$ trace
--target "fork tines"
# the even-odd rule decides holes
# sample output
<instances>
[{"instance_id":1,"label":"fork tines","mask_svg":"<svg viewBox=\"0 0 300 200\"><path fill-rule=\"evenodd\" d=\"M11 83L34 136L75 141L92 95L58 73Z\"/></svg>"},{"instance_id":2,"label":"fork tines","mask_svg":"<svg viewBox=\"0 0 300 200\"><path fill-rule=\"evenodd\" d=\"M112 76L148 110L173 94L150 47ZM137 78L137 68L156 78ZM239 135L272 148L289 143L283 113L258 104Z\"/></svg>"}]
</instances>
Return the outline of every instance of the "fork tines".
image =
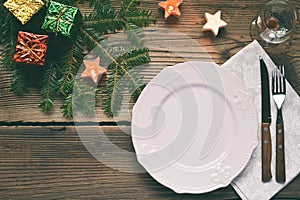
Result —
<instances>
[{"instance_id":1,"label":"fork tines","mask_svg":"<svg viewBox=\"0 0 300 200\"><path fill-rule=\"evenodd\" d=\"M285 94L286 89L285 72L284 66L281 65L280 67L279 65L277 70L273 70L272 75L272 88L273 94Z\"/></svg>"}]
</instances>

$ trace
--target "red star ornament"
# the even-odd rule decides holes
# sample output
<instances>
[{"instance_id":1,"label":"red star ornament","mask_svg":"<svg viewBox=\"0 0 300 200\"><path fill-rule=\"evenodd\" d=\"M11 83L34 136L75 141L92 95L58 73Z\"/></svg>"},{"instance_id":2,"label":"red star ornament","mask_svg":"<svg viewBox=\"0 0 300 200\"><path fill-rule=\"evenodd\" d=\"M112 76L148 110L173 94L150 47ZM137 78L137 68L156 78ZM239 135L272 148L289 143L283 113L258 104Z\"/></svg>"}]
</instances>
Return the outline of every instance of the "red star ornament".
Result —
<instances>
[{"instance_id":1,"label":"red star ornament","mask_svg":"<svg viewBox=\"0 0 300 200\"><path fill-rule=\"evenodd\" d=\"M178 7L180 6L183 0L168 0L164 2L160 2L159 5L161 8L165 9L165 19L166 19L171 15L173 15L178 17L182 14L181 13Z\"/></svg>"},{"instance_id":2,"label":"red star ornament","mask_svg":"<svg viewBox=\"0 0 300 200\"><path fill-rule=\"evenodd\" d=\"M207 23L203 26L203 30L206 31L210 31L215 35L213 36L217 36L219 32L219 29L224 27L228 24L225 21L221 20L221 11L219 11L213 15L208 13L205 13L205 17L207 21Z\"/></svg>"},{"instance_id":3,"label":"red star ornament","mask_svg":"<svg viewBox=\"0 0 300 200\"><path fill-rule=\"evenodd\" d=\"M100 57L95 58L97 59L91 60L85 60L83 61L86 68L81 75L82 78L88 78L88 77L92 79L94 83L97 83L100 75L100 77L107 72L106 68L100 66Z\"/></svg>"}]
</instances>

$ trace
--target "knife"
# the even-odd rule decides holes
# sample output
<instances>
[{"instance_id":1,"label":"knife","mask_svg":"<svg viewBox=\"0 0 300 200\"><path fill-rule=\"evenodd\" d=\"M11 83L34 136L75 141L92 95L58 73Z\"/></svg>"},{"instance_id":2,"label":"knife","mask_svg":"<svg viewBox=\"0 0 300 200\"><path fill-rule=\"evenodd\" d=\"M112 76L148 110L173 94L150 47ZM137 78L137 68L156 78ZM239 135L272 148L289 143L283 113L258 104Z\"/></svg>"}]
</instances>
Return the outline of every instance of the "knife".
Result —
<instances>
[{"instance_id":1,"label":"knife","mask_svg":"<svg viewBox=\"0 0 300 200\"><path fill-rule=\"evenodd\" d=\"M267 182L271 180L272 176L271 171L271 159L272 153L270 127L271 119L270 98L269 77L267 68L265 63L262 57L260 57L260 62L261 80L261 84L262 106L262 124L261 126L262 130L261 135L262 133L262 180L263 182Z\"/></svg>"}]
</instances>

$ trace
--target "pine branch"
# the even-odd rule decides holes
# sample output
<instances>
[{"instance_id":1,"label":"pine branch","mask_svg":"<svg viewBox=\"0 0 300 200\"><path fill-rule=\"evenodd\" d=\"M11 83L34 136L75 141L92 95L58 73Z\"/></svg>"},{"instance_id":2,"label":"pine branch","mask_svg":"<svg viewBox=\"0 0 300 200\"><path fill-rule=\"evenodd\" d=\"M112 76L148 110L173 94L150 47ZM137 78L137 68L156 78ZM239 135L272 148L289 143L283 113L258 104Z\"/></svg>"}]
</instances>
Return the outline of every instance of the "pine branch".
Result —
<instances>
[{"instance_id":1,"label":"pine branch","mask_svg":"<svg viewBox=\"0 0 300 200\"><path fill-rule=\"evenodd\" d=\"M134 95L132 94L140 95L142 91L142 89L141 89L143 85L142 78L137 72L130 71L127 73L131 75L130 76L129 78L126 74L125 78L126 76L125 80L127 80L125 86L126 84L126 89L127 89L129 94Z\"/></svg>"},{"instance_id":2,"label":"pine branch","mask_svg":"<svg viewBox=\"0 0 300 200\"><path fill-rule=\"evenodd\" d=\"M73 89L73 93L68 95L68 96L65 101L63 107L62 106L64 116L69 117L73 117L74 112L76 111L76 113L79 112L87 116L91 116L94 112L95 106L95 94L97 93L97 89L94 88L90 86L78 79L74 81Z\"/></svg>"},{"instance_id":3,"label":"pine branch","mask_svg":"<svg viewBox=\"0 0 300 200\"><path fill-rule=\"evenodd\" d=\"M110 0L91 0L90 5L94 8L95 12L92 13L87 16L84 16L84 22L83 26L86 28L92 28L96 30L94 31L101 33L101 34L105 34L109 32L114 32L118 30L122 30L124 26L124 20L115 18L115 10Z\"/></svg>"},{"instance_id":4,"label":"pine branch","mask_svg":"<svg viewBox=\"0 0 300 200\"><path fill-rule=\"evenodd\" d=\"M1 44L3 47L3 49L0 54L1 59L0 62L1 66L13 71L12 76L11 91L16 94L18 95L22 95L26 90L26 86L23 73L19 70L16 64L13 59L15 50L15 47L17 39L17 31L19 26L15 19L10 15L9 15L8 11L1 6L0 9L1 12L1 17L3 17L3 18L1 22L1 28L2 34L1 32L2 37L0 37ZM7 15L4 17L2 15Z\"/></svg>"},{"instance_id":5,"label":"pine branch","mask_svg":"<svg viewBox=\"0 0 300 200\"><path fill-rule=\"evenodd\" d=\"M81 35L78 35L76 40L73 45L69 48L62 58L61 61L61 69L62 69L60 78L58 82L59 88L58 87L59 92L63 94L64 96L68 96L72 92L72 88L75 78L76 75L83 61L83 51L84 47Z\"/></svg>"},{"instance_id":6,"label":"pine branch","mask_svg":"<svg viewBox=\"0 0 300 200\"><path fill-rule=\"evenodd\" d=\"M132 12L138 8L136 7L140 5L140 4L139 0L123 0L122 3L121 8L117 14L116 14L115 18L122 18L128 14L128 13Z\"/></svg>"},{"instance_id":7,"label":"pine branch","mask_svg":"<svg viewBox=\"0 0 300 200\"><path fill-rule=\"evenodd\" d=\"M123 68L120 69L112 70L109 74L108 82L103 92L103 99L104 111L107 116L112 117L118 115L119 111L120 111L123 100L123 96L125 91L133 96L133 99L136 100L137 98L141 93L144 86L142 82L142 77L136 73L134 72L124 72L124 68L122 69Z\"/></svg>"},{"instance_id":8,"label":"pine branch","mask_svg":"<svg viewBox=\"0 0 300 200\"><path fill-rule=\"evenodd\" d=\"M143 90L146 86L146 84L141 84L139 88L131 92L132 96L131 94L131 97L134 102L136 102L141 93L142 90L143 92Z\"/></svg>"},{"instance_id":9,"label":"pine branch","mask_svg":"<svg viewBox=\"0 0 300 200\"><path fill-rule=\"evenodd\" d=\"M145 48L142 49L134 50L133 50L124 54L121 58L120 61L120 65L124 66L125 67L127 71L135 67L146 63L150 61L149 53L149 49Z\"/></svg>"},{"instance_id":10,"label":"pine branch","mask_svg":"<svg viewBox=\"0 0 300 200\"><path fill-rule=\"evenodd\" d=\"M85 115L90 116L94 113L95 107L95 101L96 101L95 97L97 89L90 86L86 83L80 80L78 80L74 82L73 101L73 109L75 109L81 113Z\"/></svg>"},{"instance_id":11,"label":"pine branch","mask_svg":"<svg viewBox=\"0 0 300 200\"><path fill-rule=\"evenodd\" d=\"M11 18L13 17L8 15L4 18L2 26L2 38L1 43L3 46L3 50L1 53L1 57L2 57L1 61L1 65L6 68L9 69L15 69L15 63L13 59L14 55L17 38L18 26L15 19Z\"/></svg>"},{"instance_id":12,"label":"pine branch","mask_svg":"<svg viewBox=\"0 0 300 200\"><path fill-rule=\"evenodd\" d=\"M145 48L146 49L134 50L124 54L116 59L108 68L111 72L107 75L109 76L107 85L104 91L104 99L103 103L105 112L109 117L116 116L120 110L123 99L121 92L126 88L130 93L134 93L136 97L142 92L141 88L142 82L141 77L136 73L129 71L134 67L139 65L144 64L150 60L148 53L149 50Z\"/></svg>"},{"instance_id":13,"label":"pine branch","mask_svg":"<svg viewBox=\"0 0 300 200\"><path fill-rule=\"evenodd\" d=\"M79 0L62 0L61 3L72 6L76 6L79 2Z\"/></svg>"},{"instance_id":14,"label":"pine branch","mask_svg":"<svg viewBox=\"0 0 300 200\"><path fill-rule=\"evenodd\" d=\"M149 50L145 48L146 49L134 50L132 51L124 54L117 59L120 64L114 67L113 71L116 71L118 77L124 77L128 80L125 83L123 80L123 86L127 87L129 90L129 88L133 88L133 90L137 90L138 93L140 93L143 91L139 90L141 84L140 79L140 78L137 74L130 71L132 69L137 66L147 63L150 59L148 52Z\"/></svg>"},{"instance_id":15,"label":"pine branch","mask_svg":"<svg viewBox=\"0 0 300 200\"><path fill-rule=\"evenodd\" d=\"M61 108L63 111L63 115L66 117L73 117L72 102L72 94L69 94L65 99L63 106Z\"/></svg>"},{"instance_id":16,"label":"pine branch","mask_svg":"<svg viewBox=\"0 0 300 200\"><path fill-rule=\"evenodd\" d=\"M0 37L0 44L2 44L2 39L4 38L4 34L3 33L8 30L5 29L5 24L8 16L5 7L4 8L3 3L1 0L0 5L0 28L1 32Z\"/></svg>"},{"instance_id":17,"label":"pine branch","mask_svg":"<svg viewBox=\"0 0 300 200\"><path fill-rule=\"evenodd\" d=\"M21 95L26 91L27 91L24 79L24 76L22 72L16 67L13 71L12 81L11 86L11 91L17 95Z\"/></svg>"},{"instance_id":18,"label":"pine branch","mask_svg":"<svg viewBox=\"0 0 300 200\"><path fill-rule=\"evenodd\" d=\"M62 107L64 116L69 117L73 117L73 110L74 108L81 111L82 113L88 115L93 113L94 107L92 107L95 96L95 89L86 85L86 84L77 79L76 76L81 65L83 61L83 53L84 47L83 42L83 38L81 34L79 34L75 42L62 59L63 66L62 69L63 69L61 78L59 81L59 90L66 98L63 106Z\"/></svg>"},{"instance_id":19,"label":"pine branch","mask_svg":"<svg viewBox=\"0 0 300 200\"><path fill-rule=\"evenodd\" d=\"M43 83L41 89L41 94L43 99L41 100L40 105L41 108L43 112L49 113L52 109L53 108L53 104L52 95L56 93L56 90L55 90L57 82L57 70L55 66L54 65L50 65L45 74L43 79Z\"/></svg>"},{"instance_id":20,"label":"pine branch","mask_svg":"<svg viewBox=\"0 0 300 200\"><path fill-rule=\"evenodd\" d=\"M106 59L110 61L112 63L118 64L118 63L114 58L114 57L105 47L101 42L103 39L103 38L93 31L92 31L81 29L82 34L89 47L92 49L97 48L97 51L102 55L106 57L101 59Z\"/></svg>"},{"instance_id":21,"label":"pine branch","mask_svg":"<svg viewBox=\"0 0 300 200\"><path fill-rule=\"evenodd\" d=\"M104 111L107 116L110 117L116 116L120 110L123 99L121 92L123 89L119 83L119 81L121 77L118 73L117 70L115 70L108 73L108 81L106 86L103 92L104 95L103 98Z\"/></svg>"},{"instance_id":22,"label":"pine branch","mask_svg":"<svg viewBox=\"0 0 300 200\"><path fill-rule=\"evenodd\" d=\"M138 91L135 93L139 94L141 93L139 80L131 74L130 75L129 70L138 65L144 64L150 60L148 53L150 51L146 48L138 50L134 50L130 52L124 54L115 59L115 55L114 55L100 42L91 34L87 31L82 29L82 33L85 39L89 41L89 43L95 44L100 54L112 63L107 68L112 71L108 74L108 81L105 92L104 103L103 101L104 106L104 110L107 115L111 117L118 114L121 105L123 100L120 94L124 85L118 85L121 77L125 75L128 79L128 82Z\"/></svg>"},{"instance_id":23,"label":"pine branch","mask_svg":"<svg viewBox=\"0 0 300 200\"><path fill-rule=\"evenodd\" d=\"M98 32L102 34L106 34L110 32L115 32L119 30L122 30L124 26L125 25L124 20L120 19L108 18L102 18L97 15L93 14L88 15L90 16L85 16L84 19L83 26L86 28L92 28L96 30Z\"/></svg>"},{"instance_id":24,"label":"pine branch","mask_svg":"<svg viewBox=\"0 0 300 200\"><path fill-rule=\"evenodd\" d=\"M81 27L80 30L83 40L85 41L89 49L91 50L98 46L99 46L100 42L104 39L102 35L102 34L97 33L94 29L89 28L85 27Z\"/></svg>"},{"instance_id":25,"label":"pine branch","mask_svg":"<svg viewBox=\"0 0 300 200\"><path fill-rule=\"evenodd\" d=\"M143 39L141 39L145 36L142 33L141 29L140 29L135 25L131 23L126 23L125 30L127 31L125 32L128 36L128 40L137 48L142 48L144 43Z\"/></svg>"},{"instance_id":26,"label":"pine branch","mask_svg":"<svg viewBox=\"0 0 300 200\"><path fill-rule=\"evenodd\" d=\"M75 109L86 115L90 115L94 113L95 98L96 88L91 87L84 82L77 80L76 76L83 61L84 51L86 47L101 57L101 61L109 63L108 82L104 89L104 100L105 113L111 116L116 115L120 110L123 99L121 94L124 89L128 89L133 96L135 101L142 90L142 77L136 73L131 71L132 68L150 61L148 49L142 47L143 41L140 39L144 36L138 28L147 26L151 23L154 23L156 19L152 12L137 8L140 4L139 0L122 0L120 11L116 11L110 0L90 0L90 6L95 10L90 14L83 17L83 22L80 27L76 39L67 49L63 56L59 58L60 67L50 66L45 72L41 90L42 99L40 103L41 109L45 112L50 112L53 106L52 95L56 93L57 91L65 96L65 101L62 107L64 116L72 117ZM13 59L17 38L18 31L23 29L17 19L11 15L7 9L3 7L3 0L1 0L0 11L0 43L3 49L1 52L1 65L13 71L13 75L12 90L17 94L21 94L26 88L22 71L19 70ZM133 45L123 46L118 49L110 46L103 41L106 34L118 31L126 31L129 40ZM85 0L57 0L58 2L69 5L74 6ZM47 4L50 0L44 0Z\"/></svg>"},{"instance_id":27,"label":"pine branch","mask_svg":"<svg viewBox=\"0 0 300 200\"><path fill-rule=\"evenodd\" d=\"M90 0L90 5L95 11L95 12L99 18L106 18L104 19L113 18L115 15L115 10L110 0Z\"/></svg>"},{"instance_id":28,"label":"pine branch","mask_svg":"<svg viewBox=\"0 0 300 200\"><path fill-rule=\"evenodd\" d=\"M56 2L63 4L72 6L76 6L80 1L81 0L56 0ZM44 0L44 1L46 4L46 5L51 1L49 0Z\"/></svg>"},{"instance_id":29,"label":"pine branch","mask_svg":"<svg viewBox=\"0 0 300 200\"><path fill-rule=\"evenodd\" d=\"M89 42L88 43L94 45L89 45L95 47L99 45L95 43L100 41L104 38L100 35L121 30L125 30L129 36L129 38L135 45L141 46L142 42L139 38L143 37L140 30L137 28L147 26L151 23L155 23L157 17L153 15L152 12L145 9L139 9L136 7L140 4L139 0L126 0L122 1L122 5L120 10L114 16L114 11L111 2L108 0L92 0L90 5L97 5L97 12L89 15L90 16L85 16L83 26L81 29L84 33L85 37Z\"/></svg>"},{"instance_id":30,"label":"pine branch","mask_svg":"<svg viewBox=\"0 0 300 200\"><path fill-rule=\"evenodd\" d=\"M123 16L127 23L131 23L137 26L138 27L145 27L152 23L155 23L157 18L157 16L153 15L153 13L151 11L144 9L141 10L137 9L130 12L125 14L127 15Z\"/></svg>"}]
</instances>

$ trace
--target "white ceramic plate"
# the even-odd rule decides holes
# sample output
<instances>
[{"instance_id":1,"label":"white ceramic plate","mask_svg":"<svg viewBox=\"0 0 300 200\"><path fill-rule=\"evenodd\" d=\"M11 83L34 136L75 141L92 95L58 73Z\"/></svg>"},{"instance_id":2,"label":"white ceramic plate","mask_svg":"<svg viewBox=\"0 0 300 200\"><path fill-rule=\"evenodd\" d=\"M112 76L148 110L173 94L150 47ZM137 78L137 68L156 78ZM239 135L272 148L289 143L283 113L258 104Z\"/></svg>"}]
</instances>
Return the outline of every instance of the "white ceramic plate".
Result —
<instances>
[{"instance_id":1,"label":"white ceramic plate","mask_svg":"<svg viewBox=\"0 0 300 200\"><path fill-rule=\"evenodd\" d=\"M138 161L155 180L179 193L202 193L211 191L218 188L227 186L243 169L249 160L254 149L258 143L257 138L258 125L256 113L251 94L246 91L237 78L213 63L197 62L188 62L166 68L153 79L146 87L133 108L132 129L132 138Z\"/></svg>"}]
</instances>

